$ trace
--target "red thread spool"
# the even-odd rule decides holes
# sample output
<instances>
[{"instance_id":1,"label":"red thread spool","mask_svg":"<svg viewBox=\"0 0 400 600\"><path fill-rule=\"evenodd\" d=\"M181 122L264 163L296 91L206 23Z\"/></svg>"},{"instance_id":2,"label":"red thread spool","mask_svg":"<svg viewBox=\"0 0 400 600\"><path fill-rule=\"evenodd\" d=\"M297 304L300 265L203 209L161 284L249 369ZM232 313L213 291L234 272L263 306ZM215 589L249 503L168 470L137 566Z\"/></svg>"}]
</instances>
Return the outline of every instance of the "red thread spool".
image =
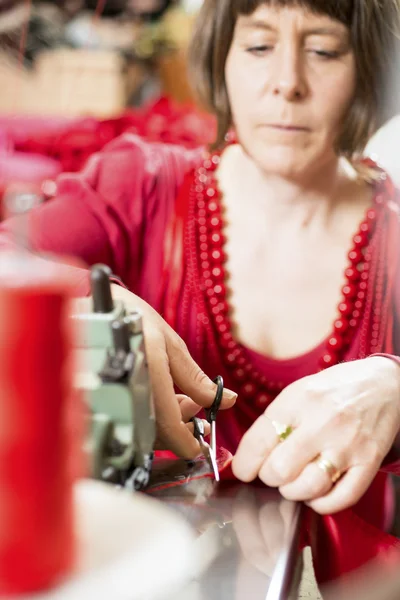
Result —
<instances>
[{"instance_id":1,"label":"red thread spool","mask_svg":"<svg viewBox=\"0 0 400 600\"><path fill-rule=\"evenodd\" d=\"M38 276L35 284L7 285L0 288L0 538L0 595L30 592L50 587L71 570L75 559L74 544L72 489L72 479L67 458L70 448L67 413L73 396L72 349L71 338L67 328L66 309L69 296L67 284L52 283L57 279L47 275L40 285Z\"/></svg>"}]
</instances>

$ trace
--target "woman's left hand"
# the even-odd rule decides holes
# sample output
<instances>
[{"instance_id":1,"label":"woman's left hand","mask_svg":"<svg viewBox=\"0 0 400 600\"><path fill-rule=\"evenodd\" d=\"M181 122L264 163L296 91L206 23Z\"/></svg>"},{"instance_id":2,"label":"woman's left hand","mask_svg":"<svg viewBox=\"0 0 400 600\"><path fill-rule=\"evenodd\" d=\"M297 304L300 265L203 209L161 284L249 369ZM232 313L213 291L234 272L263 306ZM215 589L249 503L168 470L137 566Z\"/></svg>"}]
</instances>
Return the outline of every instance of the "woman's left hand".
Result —
<instances>
[{"instance_id":1,"label":"woman's left hand","mask_svg":"<svg viewBox=\"0 0 400 600\"><path fill-rule=\"evenodd\" d=\"M393 360L383 357L370 357L365 359L340 364L316 374L297 381L283 391L246 433L240 444L232 465L234 474L243 481L251 481L258 476L266 485L279 488L284 497L291 500L305 501L316 511L322 514L330 514L354 505L365 493L390 449L400 429L400 368ZM278 433L281 426L291 425L292 431L281 444Z\"/></svg>"}]
</instances>

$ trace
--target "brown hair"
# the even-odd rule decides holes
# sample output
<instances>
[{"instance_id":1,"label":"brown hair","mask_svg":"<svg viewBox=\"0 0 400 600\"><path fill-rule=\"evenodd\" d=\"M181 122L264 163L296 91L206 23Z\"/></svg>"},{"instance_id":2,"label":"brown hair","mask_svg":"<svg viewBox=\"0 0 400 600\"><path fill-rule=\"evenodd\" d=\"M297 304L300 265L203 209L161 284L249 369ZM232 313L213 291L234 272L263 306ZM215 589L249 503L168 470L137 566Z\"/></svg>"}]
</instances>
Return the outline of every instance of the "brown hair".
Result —
<instances>
[{"instance_id":1,"label":"brown hair","mask_svg":"<svg viewBox=\"0 0 400 600\"><path fill-rule=\"evenodd\" d=\"M189 54L189 66L194 88L202 104L217 116L218 129L215 147L221 146L231 125L231 114L225 80L225 64L233 37L236 21L239 15L250 15L262 4L287 6L294 5L304 7L316 13L324 14L345 24L350 31L357 71L357 84L355 96L338 140L337 151L350 158L362 153L370 137L382 123L400 110L399 96L394 92L400 79L396 74L397 47L400 18L399 0L205 0L198 18Z\"/></svg>"}]
</instances>

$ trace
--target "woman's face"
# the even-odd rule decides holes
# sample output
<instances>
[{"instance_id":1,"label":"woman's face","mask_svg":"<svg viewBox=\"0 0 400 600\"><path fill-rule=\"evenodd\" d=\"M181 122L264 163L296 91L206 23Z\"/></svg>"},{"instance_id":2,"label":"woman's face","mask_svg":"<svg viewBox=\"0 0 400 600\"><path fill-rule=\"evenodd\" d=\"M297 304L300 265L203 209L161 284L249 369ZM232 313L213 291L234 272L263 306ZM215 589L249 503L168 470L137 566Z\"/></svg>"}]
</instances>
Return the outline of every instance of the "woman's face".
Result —
<instances>
[{"instance_id":1,"label":"woman's face","mask_svg":"<svg viewBox=\"0 0 400 600\"><path fill-rule=\"evenodd\" d=\"M354 96L356 83L355 59L350 43L349 31L343 24L324 15L319 15L298 7L277 7L261 5L252 15L238 17L225 69L226 82L234 124L239 141L250 156L264 171L289 178L303 176L335 158L334 146L340 132L342 123Z\"/></svg>"}]
</instances>

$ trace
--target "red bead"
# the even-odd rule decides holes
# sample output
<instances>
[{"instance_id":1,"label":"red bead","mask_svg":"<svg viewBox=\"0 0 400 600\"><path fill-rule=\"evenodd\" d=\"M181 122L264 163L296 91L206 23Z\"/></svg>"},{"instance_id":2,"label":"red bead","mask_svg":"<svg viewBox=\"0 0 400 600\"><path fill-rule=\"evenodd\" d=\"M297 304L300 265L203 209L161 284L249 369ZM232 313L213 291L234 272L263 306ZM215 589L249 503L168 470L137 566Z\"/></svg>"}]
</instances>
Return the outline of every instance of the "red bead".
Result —
<instances>
[{"instance_id":1,"label":"red bead","mask_svg":"<svg viewBox=\"0 0 400 600\"><path fill-rule=\"evenodd\" d=\"M208 279L204 281L204 287L207 288L211 288L213 285L213 281L212 279Z\"/></svg>"},{"instance_id":2,"label":"red bead","mask_svg":"<svg viewBox=\"0 0 400 600\"><path fill-rule=\"evenodd\" d=\"M203 226L199 226L199 232L200 236L203 235L207 235L208 231L206 226L205 225Z\"/></svg>"},{"instance_id":3,"label":"red bead","mask_svg":"<svg viewBox=\"0 0 400 600\"><path fill-rule=\"evenodd\" d=\"M211 188L208 188L206 192L206 194L209 198L213 198L216 194L216 193L215 189ZM209 207L210 209L210 204Z\"/></svg>"},{"instance_id":4,"label":"red bead","mask_svg":"<svg viewBox=\"0 0 400 600\"><path fill-rule=\"evenodd\" d=\"M349 325L352 329L353 328L357 327L358 323L358 320L353 318L349 321Z\"/></svg>"},{"instance_id":5,"label":"red bead","mask_svg":"<svg viewBox=\"0 0 400 600\"><path fill-rule=\"evenodd\" d=\"M205 261L208 261L209 255L208 257L208 252L201 252L200 255L200 260L202 261L202 265ZM207 264L209 264L208 262Z\"/></svg>"},{"instance_id":6,"label":"red bead","mask_svg":"<svg viewBox=\"0 0 400 600\"><path fill-rule=\"evenodd\" d=\"M359 300L357 300L354 305L357 310L361 310L363 307L363 302Z\"/></svg>"},{"instance_id":7,"label":"red bead","mask_svg":"<svg viewBox=\"0 0 400 600\"><path fill-rule=\"evenodd\" d=\"M210 159L205 159L207 160L204 160L203 164L204 168L208 170L208 168L209 170L212 164Z\"/></svg>"},{"instance_id":8,"label":"red bead","mask_svg":"<svg viewBox=\"0 0 400 600\"><path fill-rule=\"evenodd\" d=\"M246 378L247 377L245 372L244 369L240 368L233 370L233 375L236 380L240 381L244 381Z\"/></svg>"},{"instance_id":9,"label":"red bead","mask_svg":"<svg viewBox=\"0 0 400 600\"><path fill-rule=\"evenodd\" d=\"M334 335L328 341L328 347L331 349L336 351L341 349L343 343L342 339L338 336Z\"/></svg>"},{"instance_id":10,"label":"red bead","mask_svg":"<svg viewBox=\"0 0 400 600\"><path fill-rule=\"evenodd\" d=\"M375 209L369 209L367 212L367 219L370 221L375 221L377 214Z\"/></svg>"},{"instance_id":11,"label":"red bead","mask_svg":"<svg viewBox=\"0 0 400 600\"><path fill-rule=\"evenodd\" d=\"M199 226L205 226L207 222L206 218L205 217L201 217L200 219L199 217L197 223L198 221Z\"/></svg>"},{"instance_id":12,"label":"red bead","mask_svg":"<svg viewBox=\"0 0 400 600\"><path fill-rule=\"evenodd\" d=\"M247 362L245 357L240 355L236 362L238 366L242 367L247 364L245 363Z\"/></svg>"},{"instance_id":13,"label":"red bead","mask_svg":"<svg viewBox=\"0 0 400 600\"><path fill-rule=\"evenodd\" d=\"M210 223L212 227L216 228L220 228L222 224L220 218L216 216L215 216L211 218Z\"/></svg>"},{"instance_id":14,"label":"red bead","mask_svg":"<svg viewBox=\"0 0 400 600\"><path fill-rule=\"evenodd\" d=\"M355 265L356 265L362 261L364 257L363 256L362 252L358 249L354 249L349 252L348 257L352 264Z\"/></svg>"},{"instance_id":15,"label":"red bead","mask_svg":"<svg viewBox=\"0 0 400 600\"><path fill-rule=\"evenodd\" d=\"M224 278L224 274L223 270L219 267L214 267L212 270L212 276L217 280L223 279Z\"/></svg>"},{"instance_id":16,"label":"red bead","mask_svg":"<svg viewBox=\"0 0 400 600\"><path fill-rule=\"evenodd\" d=\"M359 291L357 294L357 298L361 301L365 299L366 293L365 295L365 291Z\"/></svg>"},{"instance_id":17,"label":"red bead","mask_svg":"<svg viewBox=\"0 0 400 600\"><path fill-rule=\"evenodd\" d=\"M339 319L335 321L334 326L334 330L339 333L341 333L345 332L348 328L348 321L344 319Z\"/></svg>"},{"instance_id":18,"label":"red bead","mask_svg":"<svg viewBox=\"0 0 400 600\"><path fill-rule=\"evenodd\" d=\"M367 271L361 273L361 280L363 281L367 281L369 278L369 272Z\"/></svg>"},{"instance_id":19,"label":"red bead","mask_svg":"<svg viewBox=\"0 0 400 600\"><path fill-rule=\"evenodd\" d=\"M220 342L221 347L225 349L230 351L236 348L237 348L237 344L233 338L230 332L227 332L220 336Z\"/></svg>"},{"instance_id":20,"label":"red bead","mask_svg":"<svg viewBox=\"0 0 400 600\"><path fill-rule=\"evenodd\" d=\"M333 365L336 363L336 359L334 354L332 353L325 353L321 360L321 365L325 367L328 367Z\"/></svg>"},{"instance_id":21,"label":"red bead","mask_svg":"<svg viewBox=\"0 0 400 600\"><path fill-rule=\"evenodd\" d=\"M359 319L361 315L360 311L358 310L354 310L352 314L352 318L355 319Z\"/></svg>"},{"instance_id":22,"label":"red bead","mask_svg":"<svg viewBox=\"0 0 400 600\"><path fill-rule=\"evenodd\" d=\"M255 402L256 406L261 409L265 409L270 403L272 401L272 397L267 394L267 393L263 392L256 394Z\"/></svg>"},{"instance_id":23,"label":"red bead","mask_svg":"<svg viewBox=\"0 0 400 600\"><path fill-rule=\"evenodd\" d=\"M359 270L353 267L350 267L346 269L345 274L346 278L350 281L357 281L359 278L360 275Z\"/></svg>"},{"instance_id":24,"label":"red bead","mask_svg":"<svg viewBox=\"0 0 400 600\"><path fill-rule=\"evenodd\" d=\"M368 234L370 232L371 228L371 227L369 223L364 221L360 226L360 232Z\"/></svg>"},{"instance_id":25,"label":"red bead","mask_svg":"<svg viewBox=\"0 0 400 600\"><path fill-rule=\"evenodd\" d=\"M220 324L225 322L225 317L222 315L218 314L215 318L215 321L217 325L221 325ZM215 311L217 307L216 306L213 310L213 312ZM219 308L218 311L219 313Z\"/></svg>"},{"instance_id":26,"label":"red bead","mask_svg":"<svg viewBox=\"0 0 400 600\"><path fill-rule=\"evenodd\" d=\"M203 278L206 279L210 279L211 277L211 272L212 271L207 270L203 271Z\"/></svg>"},{"instance_id":27,"label":"red bead","mask_svg":"<svg viewBox=\"0 0 400 600\"><path fill-rule=\"evenodd\" d=\"M200 246L200 251L201 253L206 252L207 252L208 248L208 244L206 243L201 243Z\"/></svg>"},{"instance_id":28,"label":"red bead","mask_svg":"<svg viewBox=\"0 0 400 600\"><path fill-rule=\"evenodd\" d=\"M202 244L206 244L206 250L207 248L207 244L208 238L207 234L201 234L203 235L199 235L199 242Z\"/></svg>"},{"instance_id":29,"label":"red bead","mask_svg":"<svg viewBox=\"0 0 400 600\"><path fill-rule=\"evenodd\" d=\"M353 308L351 303L347 301L343 301L345 302L340 303L338 308L340 313L343 315L348 315L352 312Z\"/></svg>"},{"instance_id":30,"label":"red bead","mask_svg":"<svg viewBox=\"0 0 400 600\"><path fill-rule=\"evenodd\" d=\"M229 353L226 357L226 360L228 364L235 364L237 358L237 354L235 352L231 352L233 353Z\"/></svg>"},{"instance_id":31,"label":"red bead","mask_svg":"<svg viewBox=\"0 0 400 600\"><path fill-rule=\"evenodd\" d=\"M207 213L205 209L200 209L198 212L198 217L201 218L205 218Z\"/></svg>"},{"instance_id":32,"label":"red bead","mask_svg":"<svg viewBox=\"0 0 400 600\"><path fill-rule=\"evenodd\" d=\"M211 240L212 244L217 245L221 245L224 241L223 237L221 234L217 233L213 233L211 236Z\"/></svg>"},{"instance_id":33,"label":"red bead","mask_svg":"<svg viewBox=\"0 0 400 600\"><path fill-rule=\"evenodd\" d=\"M375 198L374 200L377 205L382 205L384 202L385 198L383 194L378 194Z\"/></svg>"},{"instance_id":34,"label":"red bead","mask_svg":"<svg viewBox=\"0 0 400 600\"><path fill-rule=\"evenodd\" d=\"M221 334L225 333L229 331L229 328L227 324L226 323L222 323L217 326L218 333L219 332Z\"/></svg>"},{"instance_id":35,"label":"red bead","mask_svg":"<svg viewBox=\"0 0 400 600\"><path fill-rule=\"evenodd\" d=\"M359 284L359 289L362 291L366 291L368 287L367 282L363 281Z\"/></svg>"},{"instance_id":36,"label":"red bead","mask_svg":"<svg viewBox=\"0 0 400 600\"><path fill-rule=\"evenodd\" d=\"M219 165L220 161L220 156L216 154L214 154L211 159L212 162L215 166Z\"/></svg>"},{"instance_id":37,"label":"red bead","mask_svg":"<svg viewBox=\"0 0 400 600\"><path fill-rule=\"evenodd\" d=\"M209 304L213 307L217 306L219 302L217 298L214 296L209 298Z\"/></svg>"},{"instance_id":38,"label":"red bead","mask_svg":"<svg viewBox=\"0 0 400 600\"><path fill-rule=\"evenodd\" d=\"M276 393L278 393L283 390L283 388L286 386L280 381L272 381L268 382L268 387L273 391Z\"/></svg>"},{"instance_id":39,"label":"red bead","mask_svg":"<svg viewBox=\"0 0 400 600\"><path fill-rule=\"evenodd\" d=\"M213 201L208 204L208 209L210 213L215 213L218 209L218 204L214 201Z\"/></svg>"},{"instance_id":40,"label":"red bead","mask_svg":"<svg viewBox=\"0 0 400 600\"><path fill-rule=\"evenodd\" d=\"M347 298L352 298L356 295L357 291L357 287L353 284L348 284L343 287L342 290L343 295Z\"/></svg>"},{"instance_id":41,"label":"red bead","mask_svg":"<svg viewBox=\"0 0 400 600\"><path fill-rule=\"evenodd\" d=\"M211 258L217 262L219 262L223 260L224 259L224 255L222 251L223 250L215 249L211 252Z\"/></svg>"},{"instance_id":42,"label":"red bead","mask_svg":"<svg viewBox=\"0 0 400 600\"><path fill-rule=\"evenodd\" d=\"M368 238L366 234L364 233L359 233L354 236L353 241L356 248L360 248L364 247L367 243L368 242Z\"/></svg>"},{"instance_id":43,"label":"red bead","mask_svg":"<svg viewBox=\"0 0 400 600\"><path fill-rule=\"evenodd\" d=\"M255 395L257 390L256 386L253 383L249 382L242 386L242 387L240 391L241 395L246 398L251 398Z\"/></svg>"},{"instance_id":44,"label":"red bead","mask_svg":"<svg viewBox=\"0 0 400 600\"><path fill-rule=\"evenodd\" d=\"M214 289L214 293L218 296L224 295L225 293L225 286L222 284L216 284L213 289Z\"/></svg>"}]
</instances>

